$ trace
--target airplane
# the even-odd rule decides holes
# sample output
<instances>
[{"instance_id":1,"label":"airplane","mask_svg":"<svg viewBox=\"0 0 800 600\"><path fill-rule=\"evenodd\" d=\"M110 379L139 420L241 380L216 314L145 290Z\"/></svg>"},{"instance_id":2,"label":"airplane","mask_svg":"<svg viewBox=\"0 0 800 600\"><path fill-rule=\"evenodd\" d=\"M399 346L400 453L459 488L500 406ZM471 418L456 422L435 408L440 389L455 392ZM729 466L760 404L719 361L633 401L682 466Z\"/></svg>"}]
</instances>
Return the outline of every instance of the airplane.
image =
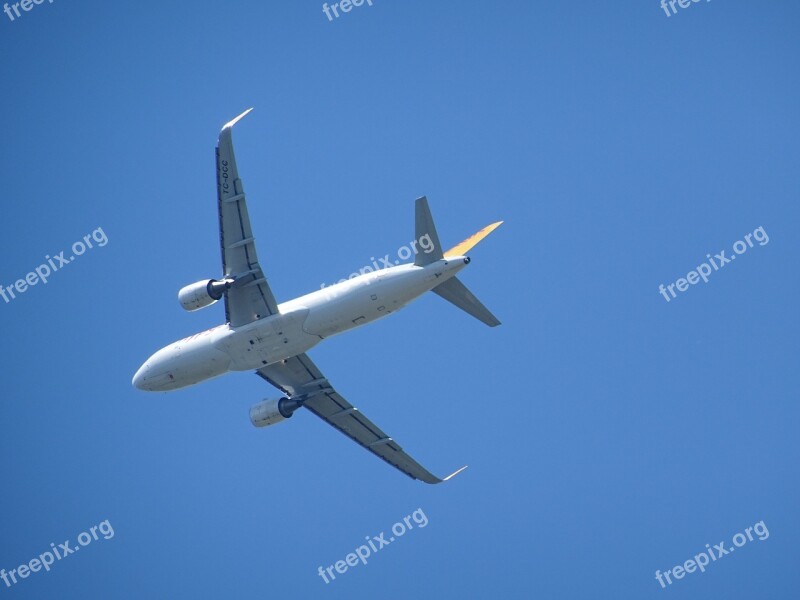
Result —
<instances>
[{"instance_id":1,"label":"airplane","mask_svg":"<svg viewBox=\"0 0 800 600\"><path fill-rule=\"evenodd\" d=\"M302 406L411 478L431 484L445 482L464 470L465 466L444 478L438 478L403 451L402 447L342 397L305 353L321 341L394 313L430 290L492 328L501 323L455 276L471 262L466 253L503 222L495 222L443 253L426 197L415 200L416 241L428 236L425 252L418 252L413 263L402 264L363 274L278 305L258 260L243 187L236 164L232 140L232 127L251 111L252 107L223 126L216 147L218 209L223 274L220 279L205 279L180 289L178 296L181 306L190 313L224 300L226 323L170 344L150 356L134 375L131 384L140 390L155 392L181 389L233 371L252 371L284 394L282 398L265 400L250 408L250 420L255 427L271 426L291 417Z\"/></svg>"}]
</instances>

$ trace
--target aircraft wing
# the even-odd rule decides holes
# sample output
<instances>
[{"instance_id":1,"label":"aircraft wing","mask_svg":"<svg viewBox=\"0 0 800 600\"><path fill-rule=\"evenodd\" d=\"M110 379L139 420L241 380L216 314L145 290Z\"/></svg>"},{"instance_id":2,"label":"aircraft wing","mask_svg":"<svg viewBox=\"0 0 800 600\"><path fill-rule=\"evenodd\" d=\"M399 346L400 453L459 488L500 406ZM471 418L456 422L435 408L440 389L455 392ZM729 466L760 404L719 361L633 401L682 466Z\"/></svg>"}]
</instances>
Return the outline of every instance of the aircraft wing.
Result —
<instances>
[{"instance_id":1,"label":"aircraft wing","mask_svg":"<svg viewBox=\"0 0 800 600\"><path fill-rule=\"evenodd\" d=\"M448 480L463 470L466 466L443 479L436 477L403 451L400 445L392 439L335 391L316 366L306 354L301 354L288 360L261 368L256 372L262 378L291 397L297 398L306 395L311 396L301 404L316 415L380 458L412 478L431 484L441 483Z\"/></svg>"},{"instance_id":2,"label":"aircraft wing","mask_svg":"<svg viewBox=\"0 0 800 600\"><path fill-rule=\"evenodd\" d=\"M234 125L253 109L249 109L222 127L216 150L218 205L221 252L224 277L236 280L225 295L226 320L234 327L243 325L278 312L277 303L258 261L242 183L239 178L233 148L231 131Z\"/></svg>"}]
</instances>

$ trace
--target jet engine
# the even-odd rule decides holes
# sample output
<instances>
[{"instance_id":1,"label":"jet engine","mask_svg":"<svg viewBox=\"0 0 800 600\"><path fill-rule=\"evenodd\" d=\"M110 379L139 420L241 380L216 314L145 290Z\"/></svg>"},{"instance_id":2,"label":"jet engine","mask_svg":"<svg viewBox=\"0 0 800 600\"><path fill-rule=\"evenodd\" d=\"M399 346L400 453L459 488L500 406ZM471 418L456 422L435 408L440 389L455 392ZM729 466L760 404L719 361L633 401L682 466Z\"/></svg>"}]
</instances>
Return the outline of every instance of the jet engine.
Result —
<instances>
[{"instance_id":1,"label":"jet engine","mask_svg":"<svg viewBox=\"0 0 800 600\"><path fill-rule=\"evenodd\" d=\"M253 406L250 410L250 419L253 425L257 427L263 427L275 424L291 417L294 412L303 404L299 401L284 397L279 399L267 399Z\"/></svg>"},{"instance_id":2,"label":"jet engine","mask_svg":"<svg viewBox=\"0 0 800 600\"><path fill-rule=\"evenodd\" d=\"M233 280L229 279L220 281L211 279L196 282L181 289L178 294L179 301L183 308L190 312L195 311L213 304L222 298L225 291L231 287Z\"/></svg>"}]
</instances>

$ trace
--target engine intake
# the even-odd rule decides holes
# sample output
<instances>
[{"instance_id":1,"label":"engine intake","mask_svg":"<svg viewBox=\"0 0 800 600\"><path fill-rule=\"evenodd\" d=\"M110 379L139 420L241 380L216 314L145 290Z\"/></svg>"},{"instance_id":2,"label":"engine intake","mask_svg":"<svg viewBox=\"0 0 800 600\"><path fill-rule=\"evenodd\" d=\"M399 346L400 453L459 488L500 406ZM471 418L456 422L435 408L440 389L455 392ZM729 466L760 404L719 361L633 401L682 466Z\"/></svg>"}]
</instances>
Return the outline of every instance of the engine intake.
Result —
<instances>
[{"instance_id":1,"label":"engine intake","mask_svg":"<svg viewBox=\"0 0 800 600\"><path fill-rule=\"evenodd\" d=\"M211 305L221 299L225 291L230 288L233 283L233 279L227 279L222 281L211 279L196 282L181 289L178 294L178 298L181 305L186 311L192 312Z\"/></svg>"},{"instance_id":2,"label":"engine intake","mask_svg":"<svg viewBox=\"0 0 800 600\"><path fill-rule=\"evenodd\" d=\"M250 410L250 419L253 425L257 427L263 427L275 424L291 417L294 412L302 405L301 401L284 397L279 399L267 399L253 406Z\"/></svg>"}]
</instances>

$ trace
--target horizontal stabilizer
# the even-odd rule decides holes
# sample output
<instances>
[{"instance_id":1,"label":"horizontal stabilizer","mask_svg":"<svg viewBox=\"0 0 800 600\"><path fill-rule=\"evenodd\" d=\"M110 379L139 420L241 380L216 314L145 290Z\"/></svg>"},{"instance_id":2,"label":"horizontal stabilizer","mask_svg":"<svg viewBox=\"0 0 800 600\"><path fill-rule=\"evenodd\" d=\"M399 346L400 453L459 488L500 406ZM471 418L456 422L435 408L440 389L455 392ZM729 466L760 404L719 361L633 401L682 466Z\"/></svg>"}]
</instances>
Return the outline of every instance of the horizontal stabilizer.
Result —
<instances>
[{"instance_id":1,"label":"horizontal stabilizer","mask_svg":"<svg viewBox=\"0 0 800 600\"><path fill-rule=\"evenodd\" d=\"M415 239L419 244L426 237L432 250L421 253L417 253L415 259L415 265L422 266L435 262L443 258L442 248L439 239L428 204L427 198L423 196L416 200L415 213Z\"/></svg>"},{"instance_id":2,"label":"horizontal stabilizer","mask_svg":"<svg viewBox=\"0 0 800 600\"><path fill-rule=\"evenodd\" d=\"M462 282L455 277L453 277L431 290L435 293L484 323L491 327L495 327L501 324L497 318L466 288Z\"/></svg>"}]
</instances>

